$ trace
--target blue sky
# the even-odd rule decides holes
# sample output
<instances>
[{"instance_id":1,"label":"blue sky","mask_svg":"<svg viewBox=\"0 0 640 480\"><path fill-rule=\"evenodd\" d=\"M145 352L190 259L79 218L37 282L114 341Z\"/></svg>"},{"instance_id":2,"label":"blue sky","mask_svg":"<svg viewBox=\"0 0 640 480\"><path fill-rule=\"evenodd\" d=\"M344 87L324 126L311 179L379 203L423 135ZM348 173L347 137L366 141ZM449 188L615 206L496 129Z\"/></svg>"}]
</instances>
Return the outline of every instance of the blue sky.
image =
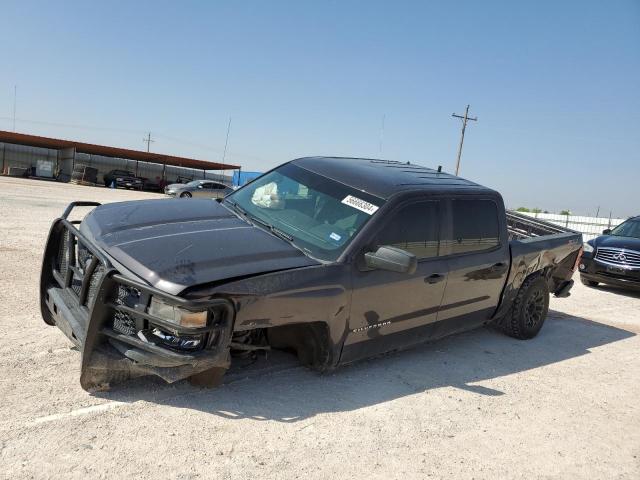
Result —
<instances>
[{"instance_id":1,"label":"blue sky","mask_svg":"<svg viewBox=\"0 0 640 480\"><path fill-rule=\"evenodd\" d=\"M13 90L17 84L17 131L141 149L145 132L152 132L154 151L220 161L229 117L233 117L227 160L250 170L264 170L297 156L328 155L380 157L454 170L460 124L450 114L461 113L468 102L480 120L467 128L461 175L499 190L511 208L524 205L556 211L566 208L582 215L613 211L613 216L639 215L640 159L640 1L420 2L397 1L113 2L38 2L0 1L0 129L12 130ZM386 117L382 148L380 152L382 115Z\"/></svg>"}]
</instances>

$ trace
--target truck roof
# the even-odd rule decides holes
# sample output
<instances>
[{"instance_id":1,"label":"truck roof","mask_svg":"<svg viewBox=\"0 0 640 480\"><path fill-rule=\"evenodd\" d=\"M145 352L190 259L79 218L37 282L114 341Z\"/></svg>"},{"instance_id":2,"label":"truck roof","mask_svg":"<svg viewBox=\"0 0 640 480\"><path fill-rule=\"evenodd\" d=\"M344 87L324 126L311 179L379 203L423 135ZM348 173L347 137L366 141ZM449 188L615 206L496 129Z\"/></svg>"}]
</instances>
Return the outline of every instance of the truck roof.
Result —
<instances>
[{"instance_id":1,"label":"truck roof","mask_svg":"<svg viewBox=\"0 0 640 480\"><path fill-rule=\"evenodd\" d=\"M337 181L380 198L386 199L401 191L429 190L431 192L464 191L485 192L495 192L490 189L460 177L412 163L377 159L341 157L305 157L293 160L291 163L310 171Z\"/></svg>"}]
</instances>

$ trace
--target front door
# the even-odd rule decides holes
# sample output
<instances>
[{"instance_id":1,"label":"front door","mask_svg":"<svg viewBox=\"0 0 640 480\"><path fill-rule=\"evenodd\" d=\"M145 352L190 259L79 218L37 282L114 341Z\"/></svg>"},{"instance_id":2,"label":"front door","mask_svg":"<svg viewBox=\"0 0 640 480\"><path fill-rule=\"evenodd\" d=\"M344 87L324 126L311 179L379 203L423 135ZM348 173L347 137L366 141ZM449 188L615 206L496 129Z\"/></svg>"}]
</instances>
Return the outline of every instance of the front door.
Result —
<instances>
[{"instance_id":1,"label":"front door","mask_svg":"<svg viewBox=\"0 0 640 480\"><path fill-rule=\"evenodd\" d=\"M352 301L349 324L341 361L348 362L423 341L430 337L432 325L436 320L447 279L447 261L439 257L440 207L439 201L417 200L400 206L386 215L390 220L379 229L371 243L364 248L360 255L384 245L390 245L413 253L418 259L417 270L412 274L392 272L383 270L366 270L360 257L353 268Z\"/></svg>"}]
</instances>

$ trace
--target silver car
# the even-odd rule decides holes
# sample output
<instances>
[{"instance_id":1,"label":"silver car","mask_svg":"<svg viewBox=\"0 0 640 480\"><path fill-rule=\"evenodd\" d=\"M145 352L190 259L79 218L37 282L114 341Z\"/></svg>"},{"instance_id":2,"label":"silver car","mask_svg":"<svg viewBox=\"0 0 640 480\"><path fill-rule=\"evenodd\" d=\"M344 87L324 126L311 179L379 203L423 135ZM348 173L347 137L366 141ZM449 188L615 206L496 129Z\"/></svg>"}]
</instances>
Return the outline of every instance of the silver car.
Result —
<instances>
[{"instance_id":1,"label":"silver car","mask_svg":"<svg viewBox=\"0 0 640 480\"><path fill-rule=\"evenodd\" d=\"M185 184L171 184L165 187L165 194L169 196L187 198L194 197L217 198L222 198L234 190L230 187L221 183L209 180L195 180Z\"/></svg>"}]
</instances>

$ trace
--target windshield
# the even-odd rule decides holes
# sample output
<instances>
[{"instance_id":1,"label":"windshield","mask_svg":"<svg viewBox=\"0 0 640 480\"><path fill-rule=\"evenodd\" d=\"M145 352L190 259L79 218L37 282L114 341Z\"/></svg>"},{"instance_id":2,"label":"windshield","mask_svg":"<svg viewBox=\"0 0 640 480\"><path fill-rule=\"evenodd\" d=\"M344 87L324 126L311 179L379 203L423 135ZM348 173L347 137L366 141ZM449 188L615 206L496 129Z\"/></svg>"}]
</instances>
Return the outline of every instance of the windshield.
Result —
<instances>
[{"instance_id":1,"label":"windshield","mask_svg":"<svg viewBox=\"0 0 640 480\"><path fill-rule=\"evenodd\" d=\"M191 187L195 187L203 183L201 180L197 180L189 182L185 185Z\"/></svg>"},{"instance_id":2,"label":"windshield","mask_svg":"<svg viewBox=\"0 0 640 480\"><path fill-rule=\"evenodd\" d=\"M382 199L357 190L330 179L313 173L292 164L286 164L257 179L226 197L224 202L248 217L254 222L267 228L315 258L332 261L336 260L345 249L356 234L384 202Z\"/></svg>"},{"instance_id":3,"label":"windshield","mask_svg":"<svg viewBox=\"0 0 640 480\"><path fill-rule=\"evenodd\" d=\"M628 220L624 222L615 228L611 231L611 235L627 237L640 238L640 219L634 219L632 220Z\"/></svg>"}]
</instances>

